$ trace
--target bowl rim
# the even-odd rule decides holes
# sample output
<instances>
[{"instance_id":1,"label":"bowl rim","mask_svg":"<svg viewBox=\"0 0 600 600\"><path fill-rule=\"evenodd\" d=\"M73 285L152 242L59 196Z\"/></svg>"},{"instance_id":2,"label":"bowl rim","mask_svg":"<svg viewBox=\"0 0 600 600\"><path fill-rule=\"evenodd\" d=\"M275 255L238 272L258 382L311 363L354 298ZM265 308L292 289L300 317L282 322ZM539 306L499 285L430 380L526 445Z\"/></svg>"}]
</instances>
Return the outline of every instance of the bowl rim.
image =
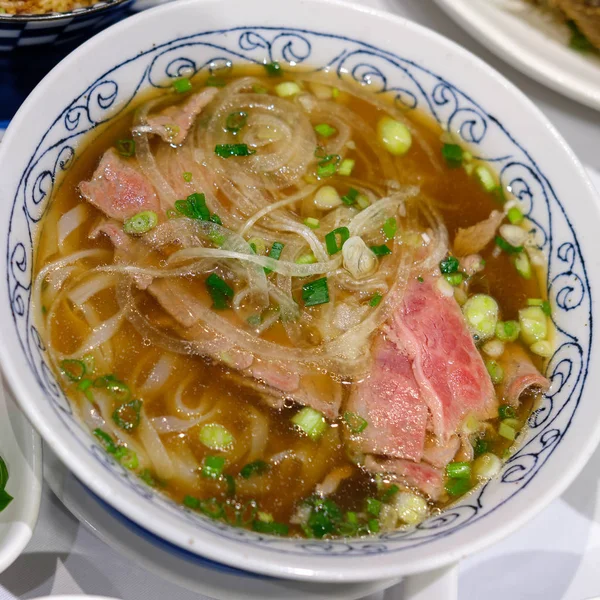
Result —
<instances>
[{"instance_id":1,"label":"bowl rim","mask_svg":"<svg viewBox=\"0 0 600 600\"><path fill-rule=\"evenodd\" d=\"M331 568L324 568L314 573L307 573L305 569L284 564L278 561L260 565L246 557L252 564L250 570L267 575L298 579L311 579L315 581L358 581L377 578L384 578L420 572L448 564L497 541L514 531L540 511L566 489L583 467L600 441L600 420L585 441L580 442L576 456L570 469L547 485L535 502L523 507L518 514L504 524L493 527L478 539L470 540L444 554L440 552L433 553L408 570L400 563L393 565L381 565L374 575L361 570L355 573ZM597 192L578 159L562 137L541 110L514 85L484 61L449 39L421 25L382 11L363 6L351 4L341 0L310 0L310 3L328 5L340 9L391 21L401 28L412 29L425 39L433 40L462 58L485 70L489 76L527 107L553 139L555 144L570 161L571 168L577 172L581 186L587 189L589 200L597 199ZM24 410L67 467L83 481L100 497L135 522L159 536L178 545L182 544L177 535L165 536L165 528L158 524L145 522L133 509L128 500L110 494L106 487L86 474L84 461L72 456L68 448L43 420L37 418L34 403L24 401ZM186 0L171 5L161 6L136 16L139 21L159 15L163 11L176 10L171 6L210 5L217 0ZM209 555L197 549L198 554L240 568L240 554L231 556L229 550L212 549ZM122 22L85 43L82 47L91 49L103 43L104 38L126 30L128 23ZM21 380L14 369L8 369L7 375L18 399L28 396ZM61 62L51 73L57 76L79 60L77 50ZM42 86L38 86L19 111L13 122L17 122L34 100L38 102ZM0 345L0 357L4 365L11 365L16 359L3 341ZM10 139L16 133L16 124L8 131ZM589 386L585 392L590 395ZM4 154L0 147L0 157Z\"/></svg>"},{"instance_id":2,"label":"bowl rim","mask_svg":"<svg viewBox=\"0 0 600 600\"><path fill-rule=\"evenodd\" d=\"M51 22L69 18L75 18L81 16L101 13L132 1L133 0L99 0L104 4L95 4L88 7L84 7L65 12L54 12L38 14L0 15L0 25L13 23L44 22Z\"/></svg>"}]
</instances>

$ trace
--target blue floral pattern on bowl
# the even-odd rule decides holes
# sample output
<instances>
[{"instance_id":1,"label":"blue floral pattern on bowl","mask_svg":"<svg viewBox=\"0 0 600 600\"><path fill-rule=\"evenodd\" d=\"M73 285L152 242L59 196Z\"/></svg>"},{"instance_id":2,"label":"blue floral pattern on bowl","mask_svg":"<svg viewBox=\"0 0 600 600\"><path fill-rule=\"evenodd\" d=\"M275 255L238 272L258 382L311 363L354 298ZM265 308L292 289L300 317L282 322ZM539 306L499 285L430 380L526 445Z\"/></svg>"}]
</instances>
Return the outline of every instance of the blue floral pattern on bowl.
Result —
<instances>
[{"instance_id":1,"label":"blue floral pattern on bowl","mask_svg":"<svg viewBox=\"0 0 600 600\"><path fill-rule=\"evenodd\" d=\"M280 553L303 555L355 556L406 551L461 530L498 508L528 485L566 435L578 405L587 376L592 339L591 292L577 237L549 180L513 133L506 130L501 123L451 82L420 65L356 40L314 32L287 28L247 27L196 34L151 48L116 66L92 83L59 114L40 141L23 174L12 207L7 251L9 299L17 333L33 374L57 414L81 445L82 452L87 452L139 496L186 521L188 527ZM456 131L476 156L494 164L503 182L521 202L525 213L535 224L538 245L549 258L547 281L551 303L555 306L556 350L547 368L553 386L529 421L529 432L517 452L506 462L497 480L488 483L445 512L417 526L367 539L341 541L283 540L240 529L196 515L153 490L107 455L80 425L47 362L46 349L38 333L31 310L32 240L57 182L76 158L78 145L90 130L115 118L131 104L141 89L166 87L173 78L219 69L227 61L259 63L275 60L318 70L328 68L342 77L350 77L369 86L376 93L390 93L404 110L420 109L432 115L444 130ZM582 337L573 333L573 323L587 323L589 334Z\"/></svg>"}]
</instances>

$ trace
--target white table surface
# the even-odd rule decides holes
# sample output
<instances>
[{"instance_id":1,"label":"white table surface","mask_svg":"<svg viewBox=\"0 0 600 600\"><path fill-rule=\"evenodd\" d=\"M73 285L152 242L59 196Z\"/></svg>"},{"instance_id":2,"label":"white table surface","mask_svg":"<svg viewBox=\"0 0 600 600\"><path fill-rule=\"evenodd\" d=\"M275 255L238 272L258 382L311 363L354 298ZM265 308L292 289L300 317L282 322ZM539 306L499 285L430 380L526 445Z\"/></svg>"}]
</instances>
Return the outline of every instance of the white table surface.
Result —
<instances>
[{"instance_id":1,"label":"white table surface","mask_svg":"<svg viewBox=\"0 0 600 600\"><path fill-rule=\"evenodd\" d=\"M571 488L535 519L517 533L477 556L464 561L460 569L459 600L503 600L507 599L584 600L600 595L600 451L598 451ZM34 536L25 553L0 578L0 600L26 599L49 595L85 593L89 595L110 596L128 600L208 600L203 597L176 586L137 565L133 560L114 551L80 525L45 486L39 522ZM390 11L409 18L436 30L459 43L491 64L525 92L545 113L571 145L584 163L600 171L600 114L563 97L524 76L488 51L452 22L429 0L359 0L362 4ZM392 594L376 594L367 600L391 600Z\"/></svg>"}]
</instances>

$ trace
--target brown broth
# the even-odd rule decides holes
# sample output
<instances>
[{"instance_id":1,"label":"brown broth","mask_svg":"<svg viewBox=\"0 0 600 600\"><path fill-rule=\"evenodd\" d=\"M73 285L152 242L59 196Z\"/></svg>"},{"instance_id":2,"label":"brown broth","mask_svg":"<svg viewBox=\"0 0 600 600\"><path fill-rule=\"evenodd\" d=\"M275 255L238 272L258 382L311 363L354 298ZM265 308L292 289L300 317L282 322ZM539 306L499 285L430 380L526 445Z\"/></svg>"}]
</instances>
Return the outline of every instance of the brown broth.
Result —
<instances>
[{"instance_id":1,"label":"brown broth","mask_svg":"<svg viewBox=\"0 0 600 600\"><path fill-rule=\"evenodd\" d=\"M128 384L134 397L143 399L147 417L177 416L173 397L180 383L186 382L184 403L190 410L202 406L213 415L210 422L222 424L232 433L235 440L233 455L210 450L199 441L196 427L184 433L165 434L161 437L167 448L190 457L192 464L201 465L206 457L217 454L227 457L226 473L236 475L248 461L248 451L239 452L237 445L249 446L254 418L266 423L269 438L254 460L286 452L305 459L307 465L296 459L283 459L266 473L246 479L237 476L235 502L229 497L227 482L199 477L191 484L179 479L165 482L151 472L144 476L178 502L189 496L245 505L255 501L259 510L271 514L275 521L289 524L301 501L312 494L316 486L331 470L346 467L352 470L352 476L344 480L332 498L343 511L363 512L365 499L377 493L376 479L356 466L347 456L343 440L341 419L331 425L317 443L299 435L289 420L298 409L290 406L278 411L266 408L258 394L238 384L226 366L214 364L200 357L170 354L175 366L168 385L156 393L145 394L141 388L154 363L167 352L149 345L129 323L124 323L113 338L114 355L110 372ZM419 184L423 193L432 200L443 218L452 240L458 228L472 225L486 218L500 204L461 168L451 169L442 163L440 129L425 116L406 113L418 135L439 158L440 171L433 165L425 149L415 142L406 157L397 158L400 184ZM91 178L101 155L118 140L131 137L133 111L129 111L87 141L85 148L66 175L49 206L38 244L36 272L57 258L55 239L56 224L60 216L83 201L78 191L78 184ZM478 276L470 292L484 291L498 299L503 319L516 319L518 310L526 305L527 298L546 297L535 277L528 281L518 276L508 254L494 256L491 244L482 254L487 263L484 272ZM87 323L74 307L63 301L59 308L50 341L53 347L64 354L75 352L90 331ZM93 241L88 236L101 214L90 206L87 222L66 239L64 255L83 249L103 249L113 253L112 244L103 235ZM342 93L339 101L370 123L375 123L383 113L361 100ZM90 302L100 319L107 319L119 310L113 291L104 290ZM150 296L143 298L144 311L176 331L177 327ZM493 451L503 457L512 443L496 436L491 442ZM71 402L85 410L86 397L65 383ZM536 399L532 394L521 403L518 418L524 422ZM191 280L188 284L198 297L209 299L203 285ZM279 324L266 336L283 344L285 336ZM353 179L368 178L366 165L358 160ZM234 75L257 75L256 70L235 68ZM290 535L303 535L300 526L291 524ZM442 508L453 500L446 495L437 506ZM264 77L261 82L271 90L274 80ZM300 210L301 216L309 216L305 203ZM541 367L540 358L532 357L537 366Z\"/></svg>"}]
</instances>

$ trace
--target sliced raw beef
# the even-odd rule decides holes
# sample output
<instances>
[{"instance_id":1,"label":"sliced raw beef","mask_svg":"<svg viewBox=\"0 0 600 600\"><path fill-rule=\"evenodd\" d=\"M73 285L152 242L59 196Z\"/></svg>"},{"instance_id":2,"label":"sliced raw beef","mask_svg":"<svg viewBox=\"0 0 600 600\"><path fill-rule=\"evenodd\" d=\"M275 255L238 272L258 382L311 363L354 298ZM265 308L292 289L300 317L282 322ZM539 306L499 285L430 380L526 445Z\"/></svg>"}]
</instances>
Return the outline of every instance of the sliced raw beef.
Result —
<instances>
[{"instance_id":1,"label":"sliced raw beef","mask_svg":"<svg viewBox=\"0 0 600 600\"><path fill-rule=\"evenodd\" d=\"M379 334L372 348L373 363L370 375L354 386L346 409L366 419L368 425L360 435L358 444L362 452L420 461L423 453L428 412L427 407L421 398L418 386L413 375L411 362L396 346Z\"/></svg>"}]
</instances>

